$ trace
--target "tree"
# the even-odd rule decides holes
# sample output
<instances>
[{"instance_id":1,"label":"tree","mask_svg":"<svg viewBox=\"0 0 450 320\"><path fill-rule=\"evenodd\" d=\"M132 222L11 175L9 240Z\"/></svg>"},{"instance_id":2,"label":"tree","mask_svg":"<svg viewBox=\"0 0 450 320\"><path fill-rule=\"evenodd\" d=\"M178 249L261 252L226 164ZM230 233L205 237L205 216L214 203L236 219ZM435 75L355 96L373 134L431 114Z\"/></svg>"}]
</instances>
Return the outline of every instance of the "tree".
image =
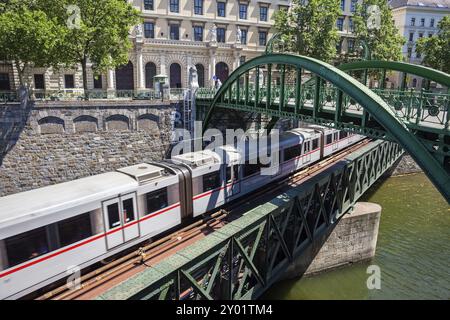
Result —
<instances>
[{"instance_id":1,"label":"tree","mask_svg":"<svg viewBox=\"0 0 450 320\"><path fill-rule=\"evenodd\" d=\"M439 32L431 37L426 38L422 38L417 41L416 47L416 51L424 56L423 63L427 66L440 70L447 73L450 73L450 16L444 16L438 24Z\"/></svg>"},{"instance_id":2,"label":"tree","mask_svg":"<svg viewBox=\"0 0 450 320\"><path fill-rule=\"evenodd\" d=\"M406 40L399 33L394 23L392 12L387 0L364 0L359 4L357 4L355 13L353 17L354 27L354 31L357 41L365 41L371 51L371 59L393 61L399 61L403 59L402 51L402 47Z\"/></svg>"},{"instance_id":3,"label":"tree","mask_svg":"<svg viewBox=\"0 0 450 320\"><path fill-rule=\"evenodd\" d=\"M128 62L128 55L132 45L129 36L131 28L141 22L138 11L125 1L121 0L40 0L41 8L55 18L65 31L64 34L65 40L60 44L58 61L67 67L74 67L81 64L83 77L83 87L87 92L87 65L90 61L95 74L99 74L111 68L115 68Z\"/></svg>"},{"instance_id":4,"label":"tree","mask_svg":"<svg viewBox=\"0 0 450 320\"><path fill-rule=\"evenodd\" d=\"M300 54L316 58L325 61L330 61L335 58L336 52L336 45L339 40L336 24L337 19L342 13L340 9L340 0L292 0L291 11L283 10L279 10L275 15L275 28L282 36L282 38L288 50Z\"/></svg>"},{"instance_id":5,"label":"tree","mask_svg":"<svg viewBox=\"0 0 450 320\"><path fill-rule=\"evenodd\" d=\"M56 22L48 17L45 12L38 10L31 10L26 6L18 5L13 7L9 7L5 5L0 16L0 57L5 60L9 61L13 61L18 73L20 85L24 88L28 86L24 78L24 72L27 67L32 66L50 66L55 60L55 50L62 38L63 31Z\"/></svg>"}]
</instances>

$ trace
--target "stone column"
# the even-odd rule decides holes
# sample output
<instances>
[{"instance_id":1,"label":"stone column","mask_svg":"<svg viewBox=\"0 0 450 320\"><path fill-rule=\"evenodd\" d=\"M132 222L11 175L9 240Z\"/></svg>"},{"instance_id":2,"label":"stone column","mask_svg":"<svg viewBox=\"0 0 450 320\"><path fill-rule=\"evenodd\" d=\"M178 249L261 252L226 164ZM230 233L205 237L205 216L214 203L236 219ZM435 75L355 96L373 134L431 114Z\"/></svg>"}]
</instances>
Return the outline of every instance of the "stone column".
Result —
<instances>
[{"instance_id":1,"label":"stone column","mask_svg":"<svg viewBox=\"0 0 450 320\"><path fill-rule=\"evenodd\" d=\"M214 86L215 82L214 84L213 76L215 75L216 57L216 51L215 49L211 49L210 52L210 57L209 74L209 81L212 86Z\"/></svg>"},{"instance_id":2,"label":"stone column","mask_svg":"<svg viewBox=\"0 0 450 320\"><path fill-rule=\"evenodd\" d=\"M136 63L137 71L137 88L138 90L142 90L145 89L145 76L143 62L143 57L142 50L141 48L137 48L136 57L137 65Z\"/></svg>"},{"instance_id":3,"label":"stone column","mask_svg":"<svg viewBox=\"0 0 450 320\"><path fill-rule=\"evenodd\" d=\"M160 58L161 63L160 68L160 74L165 75L167 75L166 64L166 57L165 55L161 55Z\"/></svg>"},{"instance_id":4,"label":"stone column","mask_svg":"<svg viewBox=\"0 0 450 320\"><path fill-rule=\"evenodd\" d=\"M109 90L113 90L115 89L114 82L114 70L110 69L107 72L107 89Z\"/></svg>"}]
</instances>

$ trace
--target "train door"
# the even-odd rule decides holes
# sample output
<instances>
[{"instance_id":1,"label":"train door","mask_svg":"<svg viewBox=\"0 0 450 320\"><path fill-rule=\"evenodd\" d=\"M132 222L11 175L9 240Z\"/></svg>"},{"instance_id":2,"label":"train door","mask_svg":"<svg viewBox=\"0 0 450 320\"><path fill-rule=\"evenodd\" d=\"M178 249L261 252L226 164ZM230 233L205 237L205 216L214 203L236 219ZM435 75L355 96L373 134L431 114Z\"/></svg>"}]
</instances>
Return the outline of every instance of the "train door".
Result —
<instances>
[{"instance_id":1,"label":"train door","mask_svg":"<svg viewBox=\"0 0 450 320\"><path fill-rule=\"evenodd\" d=\"M338 149L339 147L339 132L335 132L334 131L333 136L332 151L334 151Z\"/></svg>"},{"instance_id":2,"label":"train door","mask_svg":"<svg viewBox=\"0 0 450 320\"><path fill-rule=\"evenodd\" d=\"M107 248L109 250L122 244L138 237L139 235L139 230L137 221L136 198L135 192L103 202L103 214L104 218Z\"/></svg>"},{"instance_id":3,"label":"train door","mask_svg":"<svg viewBox=\"0 0 450 320\"><path fill-rule=\"evenodd\" d=\"M227 192L226 196L229 197L239 194L241 190L241 183L239 177L239 166L240 165L237 164L230 166L229 165L226 169L226 188Z\"/></svg>"},{"instance_id":4,"label":"train door","mask_svg":"<svg viewBox=\"0 0 450 320\"><path fill-rule=\"evenodd\" d=\"M304 150L303 155L304 153L303 159L303 163L309 163L311 160L311 141L305 141L303 145L304 146Z\"/></svg>"}]
</instances>

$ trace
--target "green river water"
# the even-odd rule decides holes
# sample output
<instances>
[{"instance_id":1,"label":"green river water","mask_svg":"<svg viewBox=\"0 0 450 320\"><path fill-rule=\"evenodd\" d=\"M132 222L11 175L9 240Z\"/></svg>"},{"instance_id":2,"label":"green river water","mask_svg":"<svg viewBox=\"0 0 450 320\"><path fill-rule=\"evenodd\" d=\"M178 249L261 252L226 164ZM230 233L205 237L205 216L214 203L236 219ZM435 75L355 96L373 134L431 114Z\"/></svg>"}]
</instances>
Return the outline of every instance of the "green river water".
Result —
<instances>
[{"instance_id":1,"label":"green river water","mask_svg":"<svg viewBox=\"0 0 450 320\"><path fill-rule=\"evenodd\" d=\"M306 277L299 280L291 280L282 282L276 285L266 293L263 299L398 299L450 299L450 207L423 173L389 178L375 185L362 200L380 204L383 208L381 218L376 254L372 262L356 264L328 272L312 277ZM381 288L368 290L366 283L370 274L366 273L368 265L378 265L381 272Z\"/></svg>"}]
</instances>

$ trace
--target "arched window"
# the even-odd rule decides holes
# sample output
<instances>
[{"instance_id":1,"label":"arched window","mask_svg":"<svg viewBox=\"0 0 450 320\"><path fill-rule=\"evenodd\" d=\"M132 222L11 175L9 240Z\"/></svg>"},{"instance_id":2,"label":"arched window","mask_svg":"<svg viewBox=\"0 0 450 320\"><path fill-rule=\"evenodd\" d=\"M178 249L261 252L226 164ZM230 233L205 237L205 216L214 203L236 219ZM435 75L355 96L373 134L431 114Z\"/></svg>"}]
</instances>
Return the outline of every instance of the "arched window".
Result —
<instances>
[{"instance_id":1,"label":"arched window","mask_svg":"<svg viewBox=\"0 0 450 320\"><path fill-rule=\"evenodd\" d=\"M129 61L127 65L117 68L115 72L116 78L116 89L119 90L134 90L134 78L133 65L131 61Z\"/></svg>"},{"instance_id":2,"label":"arched window","mask_svg":"<svg viewBox=\"0 0 450 320\"><path fill-rule=\"evenodd\" d=\"M140 116L139 116L137 120L137 126L139 131L148 131L159 132L159 128L158 125L159 121L159 117L153 114L144 114Z\"/></svg>"},{"instance_id":3,"label":"arched window","mask_svg":"<svg viewBox=\"0 0 450 320\"><path fill-rule=\"evenodd\" d=\"M181 78L181 66L177 63L173 63L170 67L170 87L173 88L180 88L182 87Z\"/></svg>"},{"instance_id":4,"label":"arched window","mask_svg":"<svg viewBox=\"0 0 450 320\"><path fill-rule=\"evenodd\" d=\"M79 133L84 132L96 132L98 127L98 122L97 118L90 116L86 115L82 115L74 119L73 121L75 128L75 132Z\"/></svg>"},{"instance_id":5,"label":"arched window","mask_svg":"<svg viewBox=\"0 0 450 320\"><path fill-rule=\"evenodd\" d=\"M153 79L156 74L156 65L152 62L148 62L145 67L145 76L146 88L153 88L154 85L153 80Z\"/></svg>"},{"instance_id":6,"label":"arched window","mask_svg":"<svg viewBox=\"0 0 450 320\"><path fill-rule=\"evenodd\" d=\"M220 63L216 64L215 70L215 74L218 79L220 79L220 80L223 84L228 77L229 75L229 69L227 64L223 62L218 62Z\"/></svg>"},{"instance_id":7,"label":"arched window","mask_svg":"<svg viewBox=\"0 0 450 320\"><path fill-rule=\"evenodd\" d=\"M119 131L128 130L129 128L129 120L126 116L116 114L118 115L113 115L109 116L106 120L106 126L107 130L112 130Z\"/></svg>"},{"instance_id":8,"label":"arched window","mask_svg":"<svg viewBox=\"0 0 450 320\"><path fill-rule=\"evenodd\" d=\"M205 75L204 66L201 64L196 64L195 66L197 70L198 77L198 81L199 87L205 87Z\"/></svg>"},{"instance_id":9,"label":"arched window","mask_svg":"<svg viewBox=\"0 0 450 320\"><path fill-rule=\"evenodd\" d=\"M56 117L52 116L48 116L39 120L38 122L40 129L40 133L42 134L46 134L63 133L65 129L65 124L63 119Z\"/></svg>"}]
</instances>

